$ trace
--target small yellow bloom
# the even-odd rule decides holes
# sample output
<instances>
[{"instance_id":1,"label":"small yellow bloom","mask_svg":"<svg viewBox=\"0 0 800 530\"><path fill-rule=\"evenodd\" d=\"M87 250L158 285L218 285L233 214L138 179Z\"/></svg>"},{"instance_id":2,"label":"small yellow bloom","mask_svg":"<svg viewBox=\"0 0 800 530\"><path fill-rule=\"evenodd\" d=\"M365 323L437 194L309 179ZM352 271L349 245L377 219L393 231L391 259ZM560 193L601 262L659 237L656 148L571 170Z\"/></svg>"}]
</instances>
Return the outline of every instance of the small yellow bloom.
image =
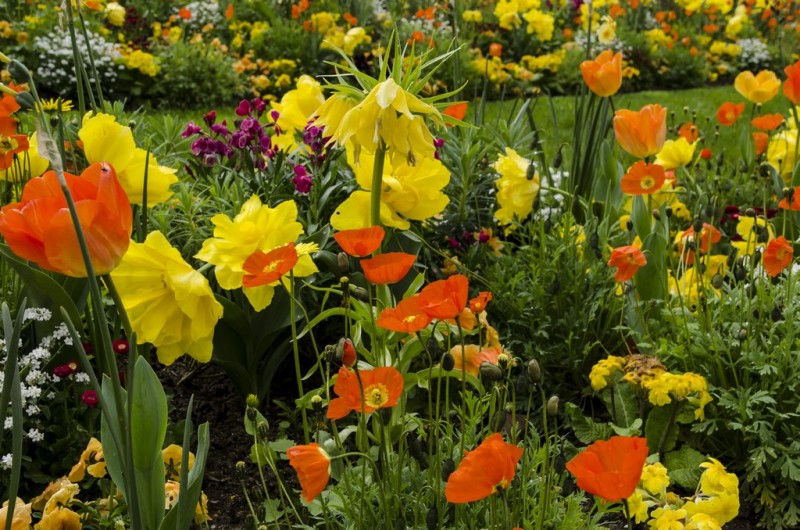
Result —
<instances>
[{"instance_id":1,"label":"small yellow bloom","mask_svg":"<svg viewBox=\"0 0 800 530\"><path fill-rule=\"evenodd\" d=\"M649 518L649 508L647 503L645 502L641 491L637 489L627 500L629 512L634 521L639 524L644 523Z\"/></svg>"},{"instance_id":2,"label":"small yellow bloom","mask_svg":"<svg viewBox=\"0 0 800 530\"><path fill-rule=\"evenodd\" d=\"M121 27L124 25L126 14L125 8L117 2L109 2L104 11L104 15L107 21L112 25L117 27Z\"/></svg>"},{"instance_id":3,"label":"small yellow bloom","mask_svg":"<svg viewBox=\"0 0 800 530\"><path fill-rule=\"evenodd\" d=\"M723 493L713 497L707 498L700 498L696 500L685 503L684 508L690 518L698 514L704 514L712 518L721 526L733 520L738 514L740 506L739 496L737 490L736 494Z\"/></svg>"},{"instance_id":4,"label":"small yellow bloom","mask_svg":"<svg viewBox=\"0 0 800 530\"><path fill-rule=\"evenodd\" d=\"M462 15L463 20L466 22L479 23L483 20L481 10L465 10Z\"/></svg>"},{"instance_id":5,"label":"small yellow bloom","mask_svg":"<svg viewBox=\"0 0 800 530\"><path fill-rule=\"evenodd\" d=\"M688 165L692 161L697 143L690 143L682 137L676 140L670 140L666 141L657 155L655 163L661 165L667 170L674 169L678 167Z\"/></svg>"},{"instance_id":6,"label":"small yellow bloom","mask_svg":"<svg viewBox=\"0 0 800 530\"><path fill-rule=\"evenodd\" d=\"M654 495L660 495L665 492L670 483L667 468L663 466L660 462L656 462L656 463L645 466L642 471L641 482L645 489L650 493Z\"/></svg>"},{"instance_id":7,"label":"small yellow bloom","mask_svg":"<svg viewBox=\"0 0 800 530\"><path fill-rule=\"evenodd\" d=\"M721 526L718 521L709 515L702 513L696 513L690 517L685 527L685 530L721 530Z\"/></svg>"},{"instance_id":8,"label":"small yellow bloom","mask_svg":"<svg viewBox=\"0 0 800 530\"><path fill-rule=\"evenodd\" d=\"M500 224L508 225L513 223L514 219L522 220L528 216L532 210L535 199L539 191L539 178L538 171L534 173L529 181L528 174L531 162L518 154L515 150L507 147L504 155L500 156L493 166L500 176L496 183L498 189L497 198L500 209L495 212L495 216Z\"/></svg>"},{"instance_id":9,"label":"small yellow bloom","mask_svg":"<svg viewBox=\"0 0 800 530\"><path fill-rule=\"evenodd\" d=\"M600 360L593 366L589 376L593 390L598 391L602 390L612 382L615 375L623 370L626 363L625 358L611 355L604 359Z\"/></svg>"},{"instance_id":10,"label":"small yellow bloom","mask_svg":"<svg viewBox=\"0 0 800 530\"><path fill-rule=\"evenodd\" d=\"M767 102L777 95L781 82L773 71L765 70L755 75L750 71L741 72L736 78L734 82L734 86L737 91L752 103L762 104Z\"/></svg>"},{"instance_id":11,"label":"small yellow bloom","mask_svg":"<svg viewBox=\"0 0 800 530\"><path fill-rule=\"evenodd\" d=\"M738 477L732 473L728 473L722 463L713 458L709 457L709 461L701 464L700 467L705 469L701 477L700 484L702 492L707 495L716 495L725 494L738 495Z\"/></svg>"},{"instance_id":12,"label":"small yellow bloom","mask_svg":"<svg viewBox=\"0 0 800 530\"><path fill-rule=\"evenodd\" d=\"M183 453L183 449L180 445L172 444L162 450L162 457L164 462L168 480L179 480L180 478ZM195 455L191 452L188 453L188 469L191 470L193 468L195 460Z\"/></svg>"},{"instance_id":13,"label":"small yellow bloom","mask_svg":"<svg viewBox=\"0 0 800 530\"><path fill-rule=\"evenodd\" d=\"M674 509L670 506L665 507L660 507L653 511L652 518L648 523L651 529L656 530L684 530L683 520L687 515L687 510L683 509Z\"/></svg>"}]
</instances>

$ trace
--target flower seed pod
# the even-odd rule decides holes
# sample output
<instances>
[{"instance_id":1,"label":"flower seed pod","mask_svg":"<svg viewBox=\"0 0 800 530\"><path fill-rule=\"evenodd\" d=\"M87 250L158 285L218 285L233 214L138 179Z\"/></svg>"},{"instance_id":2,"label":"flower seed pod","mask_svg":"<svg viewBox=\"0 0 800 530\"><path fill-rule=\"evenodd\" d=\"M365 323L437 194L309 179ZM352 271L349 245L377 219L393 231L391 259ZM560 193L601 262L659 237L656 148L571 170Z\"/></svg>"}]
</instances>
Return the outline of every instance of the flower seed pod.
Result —
<instances>
[{"instance_id":1,"label":"flower seed pod","mask_svg":"<svg viewBox=\"0 0 800 530\"><path fill-rule=\"evenodd\" d=\"M439 517L437 508L433 505L428 511L426 515L426 526L427 530L437 530L439 527Z\"/></svg>"},{"instance_id":2,"label":"flower seed pod","mask_svg":"<svg viewBox=\"0 0 800 530\"><path fill-rule=\"evenodd\" d=\"M441 478L445 483L449 479L450 475L455 471L455 462L451 459L447 458L442 460Z\"/></svg>"},{"instance_id":3,"label":"flower seed pod","mask_svg":"<svg viewBox=\"0 0 800 530\"><path fill-rule=\"evenodd\" d=\"M528 376L531 382L538 384L541 379L541 369L539 364L536 359L531 359L528 364Z\"/></svg>"},{"instance_id":4,"label":"flower seed pod","mask_svg":"<svg viewBox=\"0 0 800 530\"><path fill-rule=\"evenodd\" d=\"M557 395L553 395L548 399L546 407L546 411L549 416L555 416L558 414L559 406L559 398Z\"/></svg>"},{"instance_id":5,"label":"flower seed pod","mask_svg":"<svg viewBox=\"0 0 800 530\"><path fill-rule=\"evenodd\" d=\"M350 271L350 260L348 255L344 252L339 252L337 256L337 263L340 273L344 275L348 274Z\"/></svg>"},{"instance_id":6,"label":"flower seed pod","mask_svg":"<svg viewBox=\"0 0 800 530\"><path fill-rule=\"evenodd\" d=\"M482 377L490 381L499 381L503 379L503 372L500 367L492 363L484 361L480 366L480 373Z\"/></svg>"},{"instance_id":7,"label":"flower seed pod","mask_svg":"<svg viewBox=\"0 0 800 530\"><path fill-rule=\"evenodd\" d=\"M261 440L267 440L269 437L269 427L266 421L260 421L257 426L257 434Z\"/></svg>"},{"instance_id":8,"label":"flower seed pod","mask_svg":"<svg viewBox=\"0 0 800 530\"><path fill-rule=\"evenodd\" d=\"M353 292L353 296L358 300L364 302L370 302L369 294L367 290L361 287L356 287Z\"/></svg>"},{"instance_id":9,"label":"flower seed pod","mask_svg":"<svg viewBox=\"0 0 800 530\"><path fill-rule=\"evenodd\" d=\"M256 395L252 394L249 394L246 399L246 406L249 408L257 408L259 404L259 401Z\"/></svg>"},{"instance_id":10,"label":"flower seed pod","mask_svg":"<svg viewBox=\"0 0 800 530\"><path fill-rule=\"evenodd\" d=\"M445 352L441 359L441 365L442 369L446 371L450 371L454 369L455 365L455 360L450 352Z\"/></svg>"},{"instance_id":11,"label":"flower seed pod","mask_svg":"<svg viewBox=\"0 0 800 530\"><path fill-rule=\"evenodd\" d=\"M720 289L723 285L724 281L723 282L723 277L718 273L713 276L713 277L711 281L712 286L716 289Z\"/></svg>"}]
</instances>

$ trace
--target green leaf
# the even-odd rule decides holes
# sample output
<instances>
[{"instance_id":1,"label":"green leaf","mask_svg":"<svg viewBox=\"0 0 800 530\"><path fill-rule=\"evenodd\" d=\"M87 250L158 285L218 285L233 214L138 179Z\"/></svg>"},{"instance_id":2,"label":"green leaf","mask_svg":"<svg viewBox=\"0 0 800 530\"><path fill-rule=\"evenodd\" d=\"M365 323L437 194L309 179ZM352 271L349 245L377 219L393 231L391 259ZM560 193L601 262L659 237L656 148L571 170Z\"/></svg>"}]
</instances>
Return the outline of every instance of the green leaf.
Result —
<instances>
[{"instance_id":1,"label":"green leaf","mask_svg":"<svg viewBox=\"0 0 800 530\"><path fill-rule=\"evenodd\" d=\"M668 470L669 476L671 483L675 484L688 491L692 491L696 490L698 484L703 470L698 466L707 460L705 456L689 446L685 444L680 450L667 452L664 456L664 465Z\"/></svg>"},{"instance_id":2,"label":"green leaf","mask_svg":"<svg viewBox=\"0 0 800 530\"><path fill-rule=\"evenodd\" d=\"M613 415L618 426L625 428L629 427L638 419L639 407L638 400L634 392L632 385L626 384L616 384L610 389L614 394L614 404L616 409ZM612 408L611 394L608 392L603 392L603 400L610 412Z\"/></svg>"},{"instance_id":3,"label":"green leaf","mask_svg":"<svg viewBox=\"0 0 800 530\"><path fill-rule=\"evenodd\" d=\"M116 427L120 415L127 412L117 410L112 381L104 374L102 384L102 398L110 411L109 418L105 414L101 415L101 441L106 468L113 482L122 493L124 497L128 499L125 480L126 468L124 456L124 447L118 446L112 433L117 430L111 426L111 421ZM127 393L122 389L123 407Z\"/></svg>"},{"instance_id":4,"label":"green leaf","mask_svg":"<svg viewBox=\"0 0 800 530\"><path fill-rule=\"evenodd\" d=\"M461 382L462 376L462 372L458 370L447 371L438 366L436 366L431 369L425 369L420 371L415 374L408 374L417 376L415 383L419 387L425 389L429 389L432 380L439 378L451 378ZM466 382L482 394L483 386L479 379L471 374L466 373Z\"/></svg>"},{"instance_id":5,"label":"green leaf","mask_svg":"<svg viewBox=\"0 0 800 530\"><path fill-rule=\"evenodd\" d=\"M654 407L648 416L645 428L645 433L651 453L658 451L662 438L664 438L663 451L671 451L676 445L679 430L676 424L670 430L669 426L673 422L671 416L672 405L667 406Z\"/></svg>"},{"instance_id":6,"label":"green leaf","mask_svg":"<svg viewBox=\"0 0 800 530\"><path fill-rule=\"evenodd\" d=\"M181 523L185 521L191 521L194 516L196 506L202 492L202 482L205 470L210 441L209 434L209 425L206 421L198 429L198 439L195 462L188 474L188 487L181 483L179 502L168 513L161 525L161 530L183 530L190 527ZM181 503L181 496L185 495L185 500Z\"/></svg>"},{"instance_id":7,"label":"green leaf","mask_svg":"<svg viewBox=\"0 0 800 530\"><path fill-rule=\"evenodd\" d=\"M268 443L268 446L273 450L279 453L284 453L290 448L296 445L295 441L288 439L280 439Z\"/></svg>"},{"instance_id":8,"label":"green leaf","mask_svg":"<svg viewBox=\"0 0 800 530\"><path fill-rule=\"evenodd\" d=\"M596 422L584 415L581 409L576 405L572 403L565 403L565 410L571 421L571 426L576 437L584 444L590 444L598 440L603 440L607 439L612 435L613 431L609 424Z\"/></svg>"},{"instance_id":9,"label":"green leaf","mask_svg":"<svg viewBox=\"0 0 800 530\"><path fill-rule=\"evenodd\" d=\"M642 299L646 300L657 299L664 299L666 295L666 283L667 281L666 270L663 266L666 261L666 255L668 243L667 239L658 231L654 231L644 238L642 249L645 254L647 260L647 264L639 269L634 278L637 290ZM635 198L641 198L640 195Z\"/></svg>"},{"instance_id":10,"label":"green leaf","mask_svg":"<svg viewBox=\"0 0 800 530\"><path fill-rule=\"evenodd\" d=\"M631 217L636 233L643 242L650 233L651 231L651 213L646 206L644 198L640 195L638 195L633 198Z\"/></svg>"}]
</instances>

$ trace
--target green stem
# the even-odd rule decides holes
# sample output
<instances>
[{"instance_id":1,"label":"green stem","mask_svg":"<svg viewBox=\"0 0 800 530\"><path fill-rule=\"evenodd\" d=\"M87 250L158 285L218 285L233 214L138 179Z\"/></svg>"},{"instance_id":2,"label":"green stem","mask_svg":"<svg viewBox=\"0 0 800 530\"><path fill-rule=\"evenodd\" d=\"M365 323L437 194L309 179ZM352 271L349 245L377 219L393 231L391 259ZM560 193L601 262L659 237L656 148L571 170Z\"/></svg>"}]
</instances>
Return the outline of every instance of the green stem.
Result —
<instances>
[{"instance_id":1,"label":"green stem","mask_svg":"<svg viewBox=\"0 0 800 530\"><path fill-rule=\"evenodd\" d=\"M304 393L302 378L302 373L300 365L299 351L297 334L296 319L296 304L293 296L290 296L290 319L292 342L294 362L298 389L298 399L303 399ZM305 405L302 405L301 410L304 438L306 444L310 443L310 434ZM290 294L293 290L295 284L293 270L290 274Z\"/></svg>"},{"instance_id":2,"label":"green stem","mask_svg":"<svg viewBox=\"0 0 800 530\"><path fill-rule=\"evenodd\" d=\"M372 226L381 226L380 213L382 190L382 181L386 152L386 148L382 140L378 143L373 164L373 171L371 192L370 219Z\"/></svg>"}]
</instances>

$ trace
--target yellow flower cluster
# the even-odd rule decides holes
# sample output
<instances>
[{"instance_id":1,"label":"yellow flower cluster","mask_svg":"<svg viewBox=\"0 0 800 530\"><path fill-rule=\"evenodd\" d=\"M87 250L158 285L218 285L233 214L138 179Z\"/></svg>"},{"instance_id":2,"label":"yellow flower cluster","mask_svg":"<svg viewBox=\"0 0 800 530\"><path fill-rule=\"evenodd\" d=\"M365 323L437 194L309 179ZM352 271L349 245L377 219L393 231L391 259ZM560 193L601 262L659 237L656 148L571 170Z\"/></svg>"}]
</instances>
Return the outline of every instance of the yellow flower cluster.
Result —
<instances>
[{"instance_id":1,"label":"yellow flower cluster","mask_svg":"<svg viewBox=\"0 0 800 530\"><path fill-rule=\"evenodd\" d=\"M310 29L321 34L325 34L335 27L340 15L324 11L310 15Z\"/></svg>"},{"instance_id":2,"label":"yellow flower cluster","mask_svg":"<svg viewBox=\"0 0 800 530\"><path fill-rule=\"evenodd\" d=\"M676 3L688 12L695 12L702 9L711 12L717 12L724 15L731 11L734 4L734 0L676 0Z\"/></svg>"},{"instance_id":3,"label":"yellow flower cluster","mask_svg":"<svg viewBox=\"0 0 800 530\"><path fill-rule=\"evenodd\" d=\"M0 23L0 38L7 39L11 38L16 34L9 21L3 20ZM36 18L34 17L25 17L28 18Z\"/></svg>"},{"instance_id":4,"label":"yellow flower cluster","mask_svg":"<svg viewBox=\"0 0 800 530\"><path fill-rule=\"evenodd\" d=\"M345 32L340 26L333 26L325 35L325 40L322 44L321 48L330 48L335 47L341 49L347 56L352 56L359 45L364 44L368 44L372 42L372 38L363 27L355 27L351 28Z\"/></svg>"},{"instance_id":5,"label":"yellow flower cluster","mask_svg":"<svg viewBox=\"0 0 800 530\"><path fill-rule=\"evenodd\" d=\"M538 40L545 42L552 39L555 26L555 20L553 16L540 10L542 0L499 0L495 6L494 13L498 20L500 29L511 30L521 27L523 20L527 23L526 32L535 35ZM480 18L480 11L476 15ZM470 17L477 16L470 13Z\"/></svg>"},{"instance_id":6,"label":"yellow flower cluster","mask_svg":"<svg viewBox=\"0 0 800 530\"><path fill-rule=\"evenodd\" d=\"M156 59L152 54L139 50L135 50L124 56L123 59L127 68L133 70L137 70L146 75L154 77L160 72L161 68L158 64Z\"/></svg>"},{"instance_id":7,"label":"yellow flower cluster","mask_svg":"<svg viewBox=\"0 0 800 530\"><path fill-rule=\"evenodd\" d=\"M612 384L615 375L623 371L626 364L625 358L617 356L610 356L599 361L592 367L590 374L590 380L593 390L599 391Z\"/></svg>"},{"instance_id":8,"label":"yellow flower cluster","mask_svg":"<svg viewBox=\"0 0 800 530\"><path fill-rule=\"evenodd\" d=\"M673 400L680 401L685 400L695 407L694 415L696 420L704 420L704 407L713 400L708 392L708 385L706 380L703 376L690 372L682 374L676 374L665 372L656 377L644 383L644 387L648 392L648 399L654 406L662 406L670 404Z\"/></svg>"},{"instance_id":9,"label":"yellow flower cluster","mask_svg":"<svg viewBox=\"0 0 800 530\"><path fill-rule=\"evenodd\" d=\"M536 72L544 70L548 70L552 72L556 72L566 56L566 50L562 49L555 52L538 56L524 55L520 60L529 71Z\"/></svg>"},{"instance_id":10,"label":"yellow flower cluster","mask_svg":"<svg viewBox=\"0 0 800 530\"><path fill-rule=\"evenodd\" d=\"M526 30L528 34L534 34L537 39L542 42L547 42L553 38L555 27L555 19L552 15L536 9L532 9L523 15L523 19L527 22L527 26Z\"/></svg>"},{"instance_id":11,"label":"yellow flower cluster","mask_svg":"<svg viewBox=\"0 0 800 530\"><path fill-rule=\"evenodd\" d=\"M705 470L701 476L698 492L687 498L682 498L667 490L670 483L666 468L659 463L645 466L640 483L633 495L627 499L631 517L638 523L647 523L652 530L717 530L735 518L739 510L739 500L738 479L735 474L728 473L720 462L712 457L699 466Z\"/></svg>"},{"instance_id":12,"label":"yellow flower cluster","mask_svg":"<svg viewBox=\"0 0 800 530\"><path fill-rule=\"evenodd\" d=\"M721 41L713 41L709 47L709 54L716 56L727 56L730 58L737 58L741 53L741 47L733 43L728 43Z\"/></svg>"},{"instance_id":13,"label":"yellow flower cluster","mask_svg":"<svg viewBox=\"0 0 800 530\"><path fill-rule=\"evenodd\" d=\"M539 191L540 181L538 172L534 171L529 160L521 156L513 149L507 147L504 154L499 156L493 167L500 176L496 182L497 190L497 201L500 207L494 214L501 225L511 225L515 219L521 221L529 215L533 208L533 204Z\"/></svg>"},{"instance_id":14,"label":"yellow flower cluster","mask_svg":"<svg viewBox=\"0 0 800 530\"><path fill-rule=\"evenodd\" d=\"M482 14L480 10L465 10L462 15L462 17L465 22L469 22L478 23L482 22L483 18Z\"/></svg>"},{"instance_id":15,"label":"yellow flower cluster","mask_svg":"<svg viewBox=\"0 0 800 530\"><path fill-rule=\"evenodd\" d=\"M672 38L664 32L664 30L660 28L655 28L644 32L649 45L654 52L660 48L668 46L672 44Z\"/></svg>"},{"instance_id":16,"label":"yellow flower cluster","mask_svg":"<svg viewBox=\"0 0 800 530\"><path fill-rule=\"evenodd\" d=\"M497 86L501 85L507 82L511 79L511 75L506 71L506 66L500 58L492 56L483 58L480 54L477 58L472 61L472 65L481 75L485 75L489 81L493 83Z\"/></svg>"}]
</instances>

